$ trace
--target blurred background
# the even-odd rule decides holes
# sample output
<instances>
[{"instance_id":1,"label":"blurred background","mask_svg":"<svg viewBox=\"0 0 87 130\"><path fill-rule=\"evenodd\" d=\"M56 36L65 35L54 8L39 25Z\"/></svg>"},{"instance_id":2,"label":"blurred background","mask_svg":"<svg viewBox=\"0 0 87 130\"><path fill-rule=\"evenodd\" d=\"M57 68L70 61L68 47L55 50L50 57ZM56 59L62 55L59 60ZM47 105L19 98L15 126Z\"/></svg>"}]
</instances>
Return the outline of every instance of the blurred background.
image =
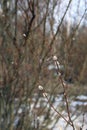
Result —
<instances>
[{"instance_id":1,"label":"blurred background","mask_svg":"<svg viewBox=\"0 0 87 130\"><path fill-rule=\"evenodd\" d=\"M60 64L60 71L63 80L65 84L68 98L68 102L70 109L70 114L74 123L76 130L79 130L82 126L82 130L87 130L87 118L86 120L87 112L87 0L25 0L0 0L0 130L55 130L66 129L73 130L56 112L52 110L50 105L45 97L43 97L43 92L38 89L38 85L42 85L48 95L48 98L57 110L67 118L67 111L64 96L63 97L64 92L63 87L59 79L58 80L57 68L53 60L53 56L56 55Z\"/></svg>"}]
</instances>

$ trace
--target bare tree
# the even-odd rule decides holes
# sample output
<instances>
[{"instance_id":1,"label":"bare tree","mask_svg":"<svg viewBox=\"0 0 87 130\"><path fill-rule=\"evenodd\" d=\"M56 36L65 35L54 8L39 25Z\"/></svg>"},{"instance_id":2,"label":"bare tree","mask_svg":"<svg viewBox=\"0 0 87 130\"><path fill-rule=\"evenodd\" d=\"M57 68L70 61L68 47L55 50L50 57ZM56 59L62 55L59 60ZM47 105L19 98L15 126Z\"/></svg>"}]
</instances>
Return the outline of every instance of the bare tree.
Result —
<instances>
[{"instance_id":1,"label":"bare tree","mask_svg":"<svg viewBox=\"0 0 87 130\"><path fill-rule=\"evenodd\" d=\"M85 41L87 40L85 34L80 32L85 30L84 27L80 28L79 27L82 21L86 16L86 8L83 14L80 18L77 24L70 24L68 36L67 35L66 16L71 6L73 0L69 0L66 7L65 5L63 14L61 7L63 4L63 0L15 0L0 0L0 10L1 8L0 15L0 130L26 130L30 129L35 130L44 129L48 130L50 125L53 121L52 116L56 119L53 124L52 129L54 128L60 118L61 118L69 125L75 130L75 127L72 120L69 106L67 90L67 85L65 81L71 78L82 81L82 76L86 69L86 64L87 58ZM55 99L59 93L59 98L62 93L65 100L62 99L62 107L65 107L64 109L67 113L69 120L67 120L65 116L61 114L61 111L57 110L58 106L54 107ZM81 51L79 45L79 36L82 40L81 35L84 35L84 39L83 43L84 45L82 53L85 58L79 59L83 62L78 66L78 62L77 60ZM38 90L38 86L40 86L40 84L44 86L42 90ZM56 114L52 113L51 107L53 109ZM74 53L75 49L77 50L76 53ZM46 93L50 93L47 96ZM46 97L42 98L42 95ZM63 104L66 103L66 107ZM57 11L57 14L54 13ZM75 58L72 56L75 55ZM82 71L79 70L82 68ZM59 109L61 109L60 105Z\"/></svg>"}]
</instances>

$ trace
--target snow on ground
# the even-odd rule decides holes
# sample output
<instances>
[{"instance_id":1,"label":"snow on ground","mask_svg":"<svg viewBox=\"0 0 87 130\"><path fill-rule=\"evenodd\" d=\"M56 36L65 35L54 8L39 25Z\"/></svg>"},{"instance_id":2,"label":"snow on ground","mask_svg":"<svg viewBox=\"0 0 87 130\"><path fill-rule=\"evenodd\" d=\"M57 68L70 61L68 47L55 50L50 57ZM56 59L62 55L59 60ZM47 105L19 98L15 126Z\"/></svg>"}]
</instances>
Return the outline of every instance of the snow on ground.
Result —
<instances>
[{"instance_id":1,"label":"snow on ground","mask_svg":"<svg viewBox=\"0 0 87 130\"><path fill-rule=\"evenodd\" d=\"M77 108L77 105L81 106L82 105L86 106L87 104L87 102L83 103L85 102L77 101L72 101L74 100L70 101L70 105L69 105L70 107L72 118L74 124L76 128L76 130L80 129L78 130L80 130L81 125L82 127L83 119L83 113L77 111L76 106ZM61 118L59 118L57 113L52 109L51 110L51 114L50 112L52 122L50 122L52 123L48 125L48 128L53 130L73 130L71 126L69 124L66 129L65 128L67 124L66 123L63 118L59 117ZM58 95L55 99L55 101L53 105L56 110L60 109L61 107L62 102L63 104L62 98L63 100L63 96ZM41 103L42 103L43 108L46 104L47 102L48 101L44 98L42 96L39 100L39 101L36 106L38 108L39 108ZM84 116L84 120L83 129L81 130L87 130L87 113L86 112ZM23 109L26 110L23 108L25 108L29 109L30 107L30 106L27 106L27 107L23 105L18 109L18 112L19 114L22 113ZM84 100L86 100L87 98L87 96L81 95L82 96L77 96L77 99ZM64 109L61 113L68 121L68 116L65 110ZM41 115L39 118L39 122L41 125L44 119L44 115ZM14 122L14 126L16 125L19 119L18 116L17 116ZM31 104L31 112L34 106L34 103L35 102L31 103ZM49 107L49 103L48 102L48 106L47 108ZM74 112L76 113L72 115L73 112ZM19 99L15 100L18 101L18 100ZM58 117L58 121L57 119Z\"/></svg>"}]
</instances>

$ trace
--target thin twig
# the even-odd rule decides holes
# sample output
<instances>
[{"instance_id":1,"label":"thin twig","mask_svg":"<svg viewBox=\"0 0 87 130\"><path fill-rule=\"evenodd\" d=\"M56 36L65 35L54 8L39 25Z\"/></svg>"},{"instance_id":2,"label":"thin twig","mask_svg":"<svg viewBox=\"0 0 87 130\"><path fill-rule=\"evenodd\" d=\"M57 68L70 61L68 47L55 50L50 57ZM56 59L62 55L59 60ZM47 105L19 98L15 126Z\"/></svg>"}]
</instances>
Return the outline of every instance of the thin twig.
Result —
<instances>
[{"instance_id":1,"label":"thin twig","mask_svg":"<svg viewBox=\"0 0 87 130\"><path fill-rule=\"evenodd\" d=\"M52 104L52 102L51 104L46 94L44 92L44 95L46 98L52 109L61 117L69 124L72 126L72 123L65 118L61 113L56 110L56 109Z\"/></svg>"},{"instance_id":2,"label":"thin twig","mask_svg":"<svg viewBox=\"0 0 87 130\"><path fill-rule=\"evenodd\" d=\"M67 96L68 98L66 90L66 85L63 80L60 72L59 73L60 68L59 63L56 56L55 55L56 60L54 60L57 67L57 73L59 76L59 78L64 90L64 94L66 105L68 115L69 119L70 123L71 122L73 129L74 130L75 130L73 122L70 116L70 112L69 107L68 100Z\"/></svg>"}]
</instances>

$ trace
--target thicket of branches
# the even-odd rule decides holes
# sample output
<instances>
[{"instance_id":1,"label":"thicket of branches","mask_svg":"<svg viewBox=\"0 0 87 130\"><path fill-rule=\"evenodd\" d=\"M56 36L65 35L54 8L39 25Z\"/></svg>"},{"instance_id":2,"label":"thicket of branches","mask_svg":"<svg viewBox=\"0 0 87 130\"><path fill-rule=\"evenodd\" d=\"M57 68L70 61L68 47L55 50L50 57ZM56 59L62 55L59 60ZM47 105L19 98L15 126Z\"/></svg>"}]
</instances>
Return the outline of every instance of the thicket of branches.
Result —
<instances>
[{"instance_id":1,"label":"thicket of branches","mask_svg":"<svg viewBox=\"0 0 87 130\"><path fill-rule=\"evenodd\" d=\"M0 3L0 110L0 121L1 119L0 128L2 130L14 130L12 129L25 130L43 129L47 129L48 124L51 122L50 115L51 106L47 107L45 106L37 109L37 104L42 93L38 89L38 85L43 85L46 91L50 93L50 99L52 104L54 101L53 94L61 94L64 88L60 89L60 83L57 76L55 64L53 60L53 56L56 55L58 60L60 63L60 72L62 76L62 80L67 81L70 83L75 83L77 82L83 84L87 84L87 79L86 81L87 73L87 38L86 34L87 28L85 21L87 16L86 7L83 13L76 22L72 24L66 20L66 16L72 4L73 0L69 0L63 11L61 10L62 0L5 0L1 0ZM14 128L14 122L15 118L18 114L18 111L21 105L29 106L28 112L20 114L21 120L17 128ZM36 117L36 113L38 113L38 116L44 113L46 116L43 121L42 124L38 124L38 120ZM31 97L34 97L35 92L37 94L33 102ZM35 104L31 110L32 102ZM35 122L33 122L37 120L37 126L35 126ZM15 100L18 99L15 107ZM77 9L77 13L76 18L79 14ZM66 105L67 103L67 99L66 97ZM69 119L69 123L72 121ZM46 124L44 127L44 121ZM85 1L84 1L86 6L86 0ZM44 108L46 111L44 112ZM15 115L14 113L15 110Z\"/></svg>"}]
</instances>

